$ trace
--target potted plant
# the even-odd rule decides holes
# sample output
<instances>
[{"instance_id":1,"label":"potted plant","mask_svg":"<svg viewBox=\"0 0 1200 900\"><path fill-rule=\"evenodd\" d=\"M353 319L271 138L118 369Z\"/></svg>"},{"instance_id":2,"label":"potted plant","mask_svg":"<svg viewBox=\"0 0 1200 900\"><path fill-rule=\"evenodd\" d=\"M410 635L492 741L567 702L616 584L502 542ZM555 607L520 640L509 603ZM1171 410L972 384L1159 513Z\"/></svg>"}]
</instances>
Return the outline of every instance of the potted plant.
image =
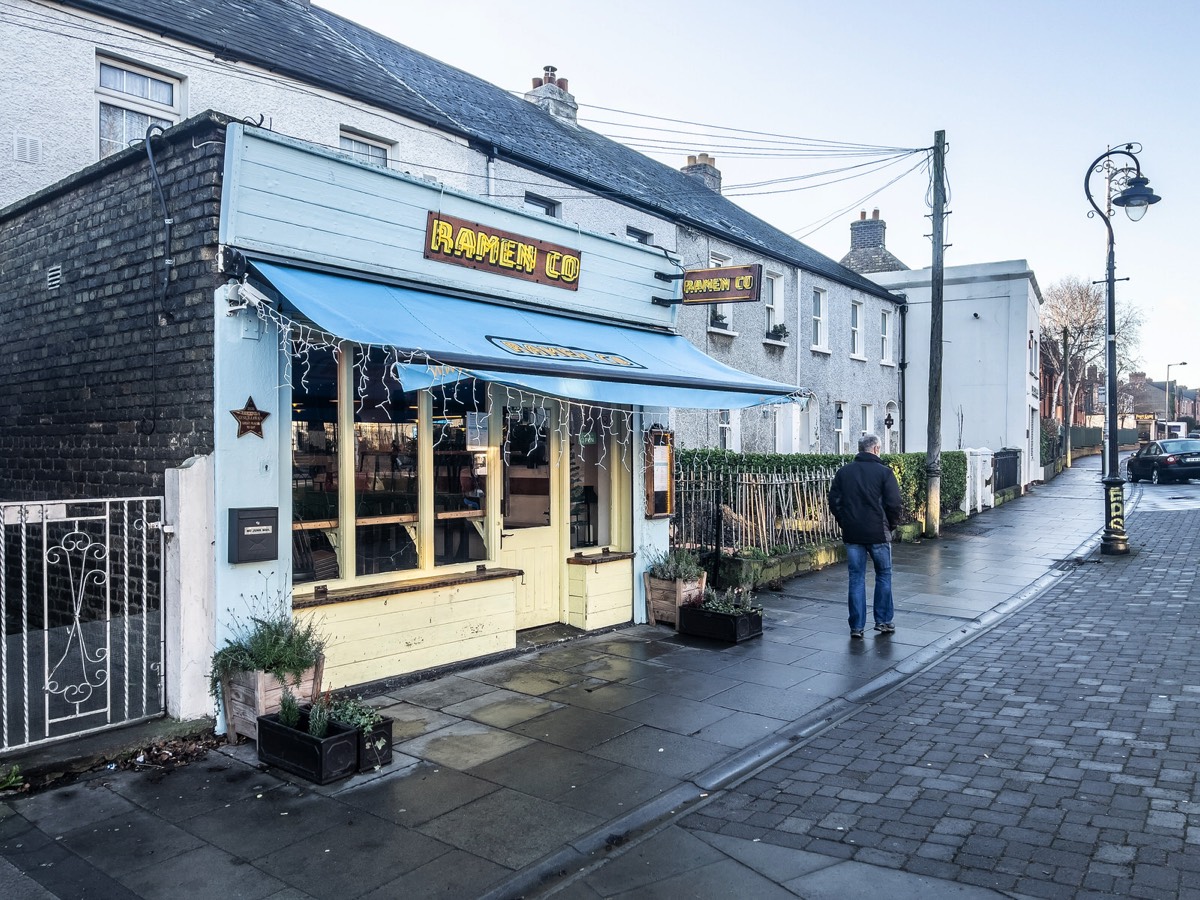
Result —
<instances>
[{"instance_id":1,"label":"potted plant","mask_svg":"<svg viewBox=\"0 0 1200 900\"><path fill-rule=\"evenodd\" d=\"M754 595L749 591L731 588L719 593L707 588L702 602L683 606L679 609L678 630L685 634L736 643L762 634L762 607L756 603Z\"/></svg>"},{"instance_id":2,"label":"potted plant","mask_svg":"<svg viewBox=\"0 0 1200 900\"><path fill-rule=\"evenodd\" d=\"M331 719L331 705L326 698L320 698L307 709L301 709L291 691L283 688L279 712L259 716L257 720L257 751L259 760L320 784L326 784L354 773L358 766L358 747L360 735L356 728Z\"/></svg>"},{"instance_id":3,"label":"potted plant","mask_svg":"<svg viewBox=\"0 0 1200 900\"><path fill-rule=\"evenodd\" d=\"M678 609L688 602L702 603L708 576L695 553L684 550L672 550L652 557L643 577L647 600L647 617L649 624L655 625L662 621L678 625Z\"/></svg>"},{"instance_id":4,"label":"potted plant","mask_svg":"<svg viewBox=\"0 0 1200 900\"><path fill-rule=\"evenodd\" d=\"M302 699L311 702L319 696L324 659L323 652L325 643L311 617L299 619L293 616L290 604L280 591L267 610L237 623L229 640L213 655L209 674L210 692L222 704L229 742L235 743L241 734L256 740L258 717L279 710L284 686Z\"/></svg>"},{"instance_id":5,"label":"potted plant","mask_svg":"<svg viewBox=\"0 0 1200 900\"><path fill-rule=\"evenodd\" d=\"M788 327L781 323L773 325L766 334L767 339L778 341L785 341L789 335Z\"/></svg>"},{"instance_id":6,"label":"potted plant","mask_svg":"<svg viewBox=\"0 0 1200 900\"><path fill-rule=\"evenodd\" d=\"M392 757L393 719L384 716L359 698L343 698L333 700L330 704L330 716L332 720L354 728L358 733L358 772L373 771L391 763Z\"/></svg>"}]
</instances>

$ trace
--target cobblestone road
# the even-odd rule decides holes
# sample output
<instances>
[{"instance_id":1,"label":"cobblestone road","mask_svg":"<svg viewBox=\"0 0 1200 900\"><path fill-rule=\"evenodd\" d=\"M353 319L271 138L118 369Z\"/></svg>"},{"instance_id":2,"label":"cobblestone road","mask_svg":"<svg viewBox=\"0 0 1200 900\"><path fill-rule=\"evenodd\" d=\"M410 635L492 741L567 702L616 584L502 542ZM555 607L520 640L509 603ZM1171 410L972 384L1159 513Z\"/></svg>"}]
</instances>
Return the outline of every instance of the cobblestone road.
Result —
<instances>
[{"instance_id":1,"label":"cobblestone road","mask_svg":"<svg viewBox=\"0 0 1200 900\"><path fill-rule=\"evenodd\" d=\"M1092 558L1021 611L874 704L738 786L680 822L686 829L715 832L1033 897L1200 898L1200 651L1200 584L1197 579L1200 510L1147 504L1128 519L1135 553L1126 557Z\"/></svg>"}]
</instances>

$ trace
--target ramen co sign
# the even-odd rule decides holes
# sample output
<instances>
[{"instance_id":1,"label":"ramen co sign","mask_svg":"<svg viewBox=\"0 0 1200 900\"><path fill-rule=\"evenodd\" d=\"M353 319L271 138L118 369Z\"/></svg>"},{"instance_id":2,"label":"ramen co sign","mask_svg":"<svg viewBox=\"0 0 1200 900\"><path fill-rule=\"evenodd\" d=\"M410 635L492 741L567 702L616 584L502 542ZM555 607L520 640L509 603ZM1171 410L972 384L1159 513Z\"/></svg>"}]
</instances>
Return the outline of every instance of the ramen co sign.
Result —
<instances>
[{"instance_id":1,"label":"ramen co sign","mask_svg":"<svg viewBox=\"0 0 1200 900\"><path fill-rule=\"evenodd\" d=\"M753 265L724 267L685 271L683 278L683 305L698 304L758 301L760 297L760 288L762 277L762 265Z\"/></svg>"},{"instance_id":2,"label":"ramen co sign","mask_svg":"<svg viewBox=\"0 0 1200 900\"><path fill-rule=\"evenodd\" d=\"M454 217L430 211L427 218L424 257L430 259L569 290L577 290L581 269L581 251L504 231Z\"/></svg>"}]
</instances>

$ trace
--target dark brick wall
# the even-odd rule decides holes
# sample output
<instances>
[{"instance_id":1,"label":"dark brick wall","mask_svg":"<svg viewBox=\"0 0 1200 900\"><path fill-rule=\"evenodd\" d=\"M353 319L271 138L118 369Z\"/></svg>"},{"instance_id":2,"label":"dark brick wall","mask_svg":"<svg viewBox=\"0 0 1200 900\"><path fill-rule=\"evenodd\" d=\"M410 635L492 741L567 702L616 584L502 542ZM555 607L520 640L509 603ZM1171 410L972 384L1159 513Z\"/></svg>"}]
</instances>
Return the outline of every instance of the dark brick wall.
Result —
<instances>
[{"instance_id":1,"label":"dark brick wall","mask_svg":"<svg viewBox=\"0 0 1200 900\"><path fill-rule=\"evenodd\" d=\"M216 264L224 136L223 121L206 114L154 139L155 160L173 227L171 254L175 262L165 297L162 288L164 233L163 212L143 146L120 153L0 212L0 499L49 499L160 494L164 489L164 470L213 449L213 290L222 282ZM48 287L48 270L61 265L61 285Z\"/></svg>"}]
</instances>

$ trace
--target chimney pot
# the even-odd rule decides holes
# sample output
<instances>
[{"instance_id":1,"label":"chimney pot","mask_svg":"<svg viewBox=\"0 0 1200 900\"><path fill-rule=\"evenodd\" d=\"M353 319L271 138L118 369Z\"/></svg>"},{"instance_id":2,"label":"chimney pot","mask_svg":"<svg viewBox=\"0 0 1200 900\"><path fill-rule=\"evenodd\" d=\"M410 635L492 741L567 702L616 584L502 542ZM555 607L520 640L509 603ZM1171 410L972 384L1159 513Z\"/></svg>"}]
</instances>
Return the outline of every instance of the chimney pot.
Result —
<instances>
[{"instance_id":1,"label":"chimney pot","mask_svg":"<svg viewBox=\"0 0 1200 900\"><path fill-rule=\"evenodd\" d=\"M866 210L864 209L865 210L860 210L860 221L865 221L866 219Z\"/></svg>"},{"instance_id":2,"label":"chimney pot","mask_svg":"<svg viewBox=\"0 0 1200 900\"><path fill-rule=\"evenodd\" d=\"M543 86L543 79L540 77L534 77L532 80L532 84L533 90Z\"/></svg>"},{"instance_id":3,"label":"chimney pot","mask_svg":"<svg viewBox=\"0 0 1200 900\"><path fill-rule=\"evenodd\" d=\"M544 66L544 83L547 84L552 85L556 84L556 74L557 70L555 66Z\"/></svg>"},{"instance_id":4,"label":"chimney pot","mask_svg":"<svg viewBox=\"0 0 1200 900\"><path fill-rule=\"evenodd\" d=\"M875 208L872 213L872 220L878 220L880 216L880 212L878 208Z\"/></svg>"},{"instance_id":5,"label":"chimney pot","mask_svg":"<svg viewBox=\"0 0 1200 900\"><path fill-rule=\"evenodd\" d=\"M556 83L559 88L564 92L568 92L568 80L565 78L559 78Z\"/></svg>"},{"instance_id":6,"label":"chimney pot","mask_svg":"<svg viewBox=\"0 0 1200 900\"><path fill-rule=\"evenodd\" d=\"M696 155L689 155L687 158L687 163L689 166L697 164L697 159Z\"/></svg>"}]
</instances>

